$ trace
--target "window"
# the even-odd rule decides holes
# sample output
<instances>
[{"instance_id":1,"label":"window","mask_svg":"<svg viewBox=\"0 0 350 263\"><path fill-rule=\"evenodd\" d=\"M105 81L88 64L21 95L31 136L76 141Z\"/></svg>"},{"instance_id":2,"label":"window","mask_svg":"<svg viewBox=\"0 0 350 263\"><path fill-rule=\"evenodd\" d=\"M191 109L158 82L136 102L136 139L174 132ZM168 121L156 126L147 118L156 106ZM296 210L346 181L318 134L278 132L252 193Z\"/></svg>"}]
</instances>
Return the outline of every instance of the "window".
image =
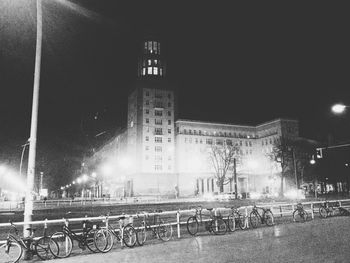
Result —
<instances>
[{"instance_id":1,"label":"window","mask_svg":"<svg viewBox=\"0 0 350 263\"><path fill-rule=\"evenodd\" d=\"M169 101L168 103L168 107L171 107L171 103Z\"/></svg>"},{"instance_id":2,"label":"window","mask_svg":"<svg viewBox=\"0 0 350 263\"><path fill-rule=\"evenodd\" d=\"M151 60L149 58L148 60L148 64L150 67L151 63Z\"/></svg>"},{"instance_id":3,"label":"window","mask_svg":"<svg viewBox=\"0 0 350 263\"><path fill-rule=\"evenodd\" d=\"M162 132L162 128L155 128L155 134L158 135L162 135L163 133Z\"/></svg>"},{"instance_id":4,"label":"window","mask_svg":"<svg viewBox=\"0 0 350 263\"><path fill-rule=\"evenodd\" d=\"M232 140L228 139L227 138L226 143L228 146L232 146Z\"/></svg>"},{"instance_id":5,"label":"window","mask_svg":"<svg viewBox=\"0 0 350 263\"><path fill-rule=\"evenodd\" d=\"M201 138L200 140L200 144L204 143L203 142Z\"/></svg>"},{"instance_id":6,"label":"window","mask_svg":"<svg viewBox=\"0 0 350 263\"><path fill-rule=\"evenodd\" d=\"M158 143L162 143L162 137L155 137L155 142Z\"/></svg>"},{"instance_id":7,"label":"window","mask_svg":"<svg viewBox=\"0 0 350 263\"><path fill-rule=\"evenodd\" d=\"M145 139L146 142L150 141L149 140L149 136L146 136Z\"/></svg>"},{"instance_id":8,"label":"window","mask_svg":"<svg viewBox=\"0 0 350 263\"><path fill-rule=\"evenodd\" d=\"M147 105L149 105L149 100L146 100L145 103Z\"/></svg>"},{"instance_id":9,"label":"window","mask_svg":"<svg viewBox=\"0 0 350 263\"><path fill-rule=\"evenodd\" d=\"M146 96L149 96L149 91L146 91L145 95L146 93Z\"/></svg>"},{"instance_id":10,"label":"window","mask_svg":"<svg viewBox=\"0 0 350 263\"><path fill-rule=\"evenodd\" d=\"M154 74L154 75L158 75L158 68L156 67L153 68Z\"/></svg>"},{"instance_id":11,"label":"window","mask_svg":"<svg viewBox=\"0 0 350 263\"><path fill-rule=\"evenodd\" d=\"M171 97L171 93L168 93L168 99L172 98Z\"/></svg>"},{"instance_id":12,"label":"window","mask_svg":"<svg viewBox=\"0 0 350 263\"><path fill-rule=\"evenodd\" d=\"M155 119L155 124L158 125L162 125L162 119Z\"/></svg>"},{"instance_id":13,"label":"window","mask_svg":"<svg viewBox=\"0 0 350 263\"><path fill-rule=\"evenodd\" d=\"M145 146L145 150L148 151L149 150L149 146Z\"/></svg>"},{"instance_id":14,"label":"window","mask_svg":"<svg viewBox=\"0 0 350 263\"><path fill-rule=\"evenodd\" d=\"M155 107L158 108L163 108L163 105L161 101L156 101L155 103Z\"/></svg>"},{"instance_id":15,"label":"window","mask_svg":"<svg viewBox=\"0 0 350 263\"><path fill-rule=\"evenodd\" d=\"M156 90L155 94L155 98L157 98L161 99L162 97L162 93L158 90Z\"/></svg>"},{"instance_id":16,"label":"window","mask_svg":"<svg viewBox=\"0 0 350 263\"><path fill-rule=\"evenodd\" d=\"M171 116L171 111L168 111L168 116Z\"/></svg>"},{"instance_id":17,"label":"window","mask_svg":"<svg viewBox=\"0 0 350 263\"><path fill-rule=\"evenodd\" d=\"M192 134L192 130L190 128L189 130L189 134Z\"/></svg>"},{"instance_id":18,"label":"window","mask_svg":"<svg viewBox=\"0 0 350 263\"><path fill-rule=\"evenodd\" d=\"M162 156L158 155L155 156L155 161L157 162L161 162L162 160Z\"/></svg>"},{"instance_id":19,"label":"window","mask_svg":"<svg viewBox=\"0 0 350 263\"><path fill-rule=\"evenodd\" d=\"M171 138L168 138L168 142L170 143L171 142Z\"/></svg>"},{"instance_id":20,"label":"window","mask_svg":"<svg viewBox=\"0 0 350 263\"><path fill-rule=\"evenodd\" d=\"M145 112L147 114L149 114L149 109L146 109Z\"/></svg>"},{"instance_id":21,"label":"window","mask_svg":"<svg viewBox=\"0 0 350 263\"><path fill-rule=\"evenodd\" d=\"M189 138L189 143L192 143L192 138Z\"/></svg>"},{"instance_id":22,"label":"window","mask_svg":"<svg viewBox=\"0 0 350 263\"><path fill-rule=\"evenodd\" d=\"M156 115L154 116L162 116L162 111L158 110L155 110L154 114Z\"/></svg>"},{"instance_id":23,"label":"window","mask_svg":"<svg viewBox=\"0 0 350 263\"><path fill-rule=\"evenodd\" d=\"M201 130L198 131L199 133L200 136L202 133L202 131Z\"/></svg>"},{"instance_id":24,"label":"window","mask_svg":"<svg viewBox=\"0 0 350 263\"><path fill-rule=\"evenodd\" d=\"M168 120L168 125L171 125L171 120Z\"/></svg>"},{"instance_id":25,"label":"window","mask_svg":"<svg viewBox=\"0 0 350 263\"><path fill-rule=\"evenodd\" d=\"M149 119L147 117L145 120L146 123L149 123Z\"/></svg>"},{"instance_id":26,"label":"window","mask_svg":"<svg viewBox=\"0 0 350 263\"><path fill-rule=\"evenodd\" d=\"M249 142L249 146L251 147L252 146L252 142L250 140Z\"/></svg>"},{"instance_id":27,"label":"window","mask_svg":"<svg viewBox=\"0 0 350 263\"><path fill-rule=\"evenodd\" d=\"M157 171L161 171L162 169L162 165L156 164L155 167L156 172Z\"/></svg>"},{"instance_id":28,"label":"window","mask_svg":"<svg viewBox=\"0 0 350 263\"><path fill-rule=\"evenodd\" d=\"M248 141L245 141L245 144L248 148Z\"/></svg>"},{"instance_id":29,"label":"window","mask_svg":"<svg viewBox=\"0 0 350 263\"><path fill-rule=\"evenodd\" d=\"M152 67L148 67L147 70L148 75L152 75Z\"/></svg>"},{"instance_id":30,"label":"window","mask_svg":"<svg viewBox=\"0 0 350 263\"><path fill-rule=\"evenodd\" d=\"M199 139L195 138L195 143L198 144L198 140Z\"/></svg>"},{"instance_id":31,"label":"window","mask_svg":"<svg viewBox=\"0 0 350 263\"><path fill-rule=\"evenodd\" d=\"M216 145L223 145L223 140L219 139L216 140Z\"/></svg>"},{"instance_id":32,"label":"window","mask_svg":"<svg viewBox=\"0 0 350 263\"><path fill-rule=\"evenodd\" d=\"M213 140L211 139L206 139L206 144L211 145L213 144Z\"/></svg>"},{"instance_id":33,"label":"window","mask_svg":"<svg viewBox=\"0 0 350 263\"><path fill-rule=\"evenodd\" d=\"M197 131L195 130L193 131L196 136L197 132Z\"/></svg>"},{"instance_id":34,"label":"window","mask_svg":"<svg viewBox=\"0 0 350 263\"><path fill-rule=\"evenodd\" d=\"M162 147L160 146L155 146L155 152L162 152Z\"/></svg>"},{"instance_id":35,"label":"window","mask_svg":"<svg viewBox=\"0 0 350 263\"><path fill-rule=\"evenodd\" d=\"M171 129L168 129L168 134L171 134Z\"/></svg>"}]
</instances>

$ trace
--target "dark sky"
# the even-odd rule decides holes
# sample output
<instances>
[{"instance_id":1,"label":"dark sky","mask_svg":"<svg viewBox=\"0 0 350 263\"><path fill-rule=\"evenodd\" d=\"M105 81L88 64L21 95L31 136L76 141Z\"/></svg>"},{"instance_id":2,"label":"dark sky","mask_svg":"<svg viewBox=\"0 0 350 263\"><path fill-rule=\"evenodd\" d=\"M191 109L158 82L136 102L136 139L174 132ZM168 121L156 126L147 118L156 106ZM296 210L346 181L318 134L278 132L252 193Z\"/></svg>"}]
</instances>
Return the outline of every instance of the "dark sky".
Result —
<instances>
[{"instance_id":1,"label":"dark sky","mask_svg":"<svg viewBox=\"0 0 350 263\"><path fill-rule=\"evenodd\" d=\"M334 116L328 111L334 102L343 102L350 105L349 78L349 20L348 9L339 2L288 2L250 2L243 4L230 1L163 1L73 0L43 0L43 46L40 97L38 142L41 147L46 143L73 141L80 145L88 144L83 135L107 130L106 136L113 133L117 127L125 125L127 106L127 94L136 75L138 46L144 34L151 31L162 38L167 58L168 78L178 85L179 105L179 117L183 118L243 124L255 124L281 117L298 118L302 135L314 139L325 139L327 133L344 140L350 132L350 112L343 116ZM29 137L35 49L35 0L3 0L0 4L0 142L8 148L20 153L19 145ZM70 150L66 144L62 151Z\"/></svg>"}]
</instances>

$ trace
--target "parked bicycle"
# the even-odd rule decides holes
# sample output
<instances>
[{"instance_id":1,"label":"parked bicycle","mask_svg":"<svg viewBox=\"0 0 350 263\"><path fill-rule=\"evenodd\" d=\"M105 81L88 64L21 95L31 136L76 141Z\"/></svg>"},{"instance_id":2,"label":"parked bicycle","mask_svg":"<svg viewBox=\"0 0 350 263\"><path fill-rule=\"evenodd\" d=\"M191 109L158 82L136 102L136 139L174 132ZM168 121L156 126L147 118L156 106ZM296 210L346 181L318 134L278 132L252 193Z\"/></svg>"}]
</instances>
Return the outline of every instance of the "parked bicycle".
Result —
<instances>
[{"instance_id":1,"label":"parked bicycle","mask_svg":"<svg viewBox=\"0 0 350 263\"><path fill-rule=\"evenodd\" d=\"M274 223L274 217L272 211L269 209L268 209L261 207L257 207L255 204L249 216L251 226L254 228L257 228L260 224L264 224L264 223L269 226L272 226ZM261 210L261 213L258 211Z\"/></svg>"},{"instance_id":2,"label":"parked bicycle","mask_svg":"<svg viewBox=\"0 0 350 263\"><path fill-rule=\"evenodd\" d=\"M82 222L83 227L82 230L73 230L68 226L64 225L61 232L59 231L51 235L50 240L54 242L59 246L53 248L50 241L50 249L53 255L58 258L65 258L71 255L73 247L73 240L76 240L78 243L78 247L85 251L86 248L95 253L100 251L96 247L94 241L94 237L95 233L99 227L98 225L94 225L86 220ZM105 239L105 246L107 246L107 242Z\"/></svg>"},{"instance_id":3,"label":"parked bicycle","mask_svg":"<svg viewBox=\"0 0 350 263\"><path fill-rule=\"evenodd\" d=\"M161 215L155 213L161 213L163 211L161 210L157 210L153 215L152 225L148 224L146 218L150 216L146 213L143 215L143 219L141 225L137 231L137 241L138 245L142 246L146 241L147 239L147 231L151 231L153 235L154 236L162 240L163 241L168 241L171 239L173 232L173 228L171 224L166 222L164 219L160 218L160 216ZM137 216L140 217L140 215Z\"/></svg>"},{"instance_id":4,"label":"parked bicycle","mask_svg":"<svg viewBox=\"0 0 350 263\"><path fill-rule=\"evenodd\" d=\"M196 208L195 215L192 216L188 218L187 223L187 229L189 233L190 234L194 236L198 233L199 227L201 225L203 225L203 221L205 222L205 229L211 233L212 232L216 235L222 235L226 233L227 231L227 226L222 216L213 214L213 208L209 208L205 209L210 212L208 220L203 220L202 214L202 210L203 210L201 206L200 206Z\"/></svg>"},{"instance_id":5,"label":"parked bicycle","mask_svg":"<svg viewBox=\"0 0 350 263\"><path fill-rule=\"evenodd\" d=\"M231 210L229 215L226 220L227 225L228 229L232 232L236 230L237 226L242 230L247 229L246 218L242 213L240 213L238 209L234 207L230 207Z\"/></svg>"},{"instance_id":6,"label":"parked bicycle","mask_svg":"<svg viewBox=\"0 0 350 263\"><path fill-rule=\"evenodd\" d=\"M308 217L308 214L306 210L304 209L302 204L300 203L298 203L295 210L293 212L293 220L296 222L303 222L307 221Z\"/></svg>"},{"instance_id":7,"label":"parked bicycle","mask_svg":"<svg viewBox=\"0 0 350 263\"><path fill-rule=\"evenodd\" d=\"M22 256L24 250L32 255L36 255L42 260L46 260L54 258L50 251L49 246L50 239L46 234L46 224L44 230L44 236L36 240L34 238L34 234L36 229L32 228L27 228L26 230L30 231L30 236L26 238L19 236L19 232L15 225L11 221L11 227L14 231L16 235L8 234L6 241L3 245L0 246L0 261L6 263L14 263L19 261ZM53 241L51 246L57 248L57 244Z\"/></svg>"},{"instance_id":8,"label":"parked bicycle","mask_svg":"<svg viewBox=\"0 0 350 263\"><path fill-rule=\"evenodd\" d=\"M336 202L333 204L328 201L326 201L320 206L319 211L319 213L321 218L326 218L332 216L334 216L335 212L335 210L339 208L339 202Z\"/></svg>"},{"instance_id":9,"label":"parked bicycle","mask_svg":"<svg viewBox=\"0 0 350 263\"><path fill-rule=\"evenodd\" d=\"M100 228L95 234L94 237L95 245L98 251L105 253L111 250L114 244L114 240L120 242L122 241L126 246L131 248L135 246L136 242L137 242L136 231L132 225L132 217L128 217L124 216L118 218L118 226L112 225L108 218L110 214L106 214L106 222L108 222L107 227Z\"/></svg>"}]
</instances>

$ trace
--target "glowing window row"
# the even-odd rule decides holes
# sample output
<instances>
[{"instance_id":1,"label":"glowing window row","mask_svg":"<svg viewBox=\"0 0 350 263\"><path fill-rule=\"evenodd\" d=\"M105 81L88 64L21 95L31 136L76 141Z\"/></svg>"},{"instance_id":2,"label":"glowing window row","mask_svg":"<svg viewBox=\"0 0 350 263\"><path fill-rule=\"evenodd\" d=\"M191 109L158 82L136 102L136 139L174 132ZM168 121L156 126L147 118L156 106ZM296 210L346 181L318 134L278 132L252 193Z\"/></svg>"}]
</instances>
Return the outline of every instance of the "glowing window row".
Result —
<instances>
[{"instance_id":1,"label":"glowing window row","mask_svg":"<svg viewBox=\"0 0 350 263\"><path fill-rule=\"evenodd\" d=\"M160 43L155 41L146 41L144 44L144 53L149 54L160 54Z\"/></svg>"}]
</instances>

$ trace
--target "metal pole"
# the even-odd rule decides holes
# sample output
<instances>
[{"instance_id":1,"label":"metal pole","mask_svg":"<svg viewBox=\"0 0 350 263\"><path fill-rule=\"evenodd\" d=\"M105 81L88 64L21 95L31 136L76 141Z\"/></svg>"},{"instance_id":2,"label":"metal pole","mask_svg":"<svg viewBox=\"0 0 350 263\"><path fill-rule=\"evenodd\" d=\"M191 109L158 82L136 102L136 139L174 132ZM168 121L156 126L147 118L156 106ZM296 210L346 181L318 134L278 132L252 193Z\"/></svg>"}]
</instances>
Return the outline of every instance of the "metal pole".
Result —
<instances>
[{"instance_id":1,"label":"metal pole","mask_svg":"<svg viewBox=\"0 0 350 263\"><path fill-rule=\"evenodd\" d=\"M33 208L33 197L34 183L35 169L36 147L37 125L38 114L39 94L40 75L41 59L42 33L42 11L41 0L37 0L37 23L36 46L35 66L34 77L33 98L32 107L31 126L29 142L30 143L29 150L29 154L27 176L27 182L25 198L24 216L24 220L25 224L23 228L23 233L24 237L30 237L30 232L26 229L29 227L32 220ZM25 257L28 257L29 253L25 253Z\"/></svg>"},{"instance_id":2,"label":"metal pole","mask_svg":"<svg viewBox=\"0 0 350 263\"><path fill-rule=\"evenodd\" d=\"M237 179L236 164L236 158L234 158L233 160L234 168L233 166L234 170L234 187L235 195L235 199L238 199L238 196L237 187L238 189L237 184Z\"/></svg>"},{"instance_id":3,"label":"metal pole","mask_svg":"<svg viewBox=\"0 0 350 263\"><path fill-rule=\"evenodd\" d=\"M296 187L298 190L298 186L297 171L295 156L295 153L294 148L292 148L293 160L294 171L295 181Z\"/></svg>"}]
</instances>

